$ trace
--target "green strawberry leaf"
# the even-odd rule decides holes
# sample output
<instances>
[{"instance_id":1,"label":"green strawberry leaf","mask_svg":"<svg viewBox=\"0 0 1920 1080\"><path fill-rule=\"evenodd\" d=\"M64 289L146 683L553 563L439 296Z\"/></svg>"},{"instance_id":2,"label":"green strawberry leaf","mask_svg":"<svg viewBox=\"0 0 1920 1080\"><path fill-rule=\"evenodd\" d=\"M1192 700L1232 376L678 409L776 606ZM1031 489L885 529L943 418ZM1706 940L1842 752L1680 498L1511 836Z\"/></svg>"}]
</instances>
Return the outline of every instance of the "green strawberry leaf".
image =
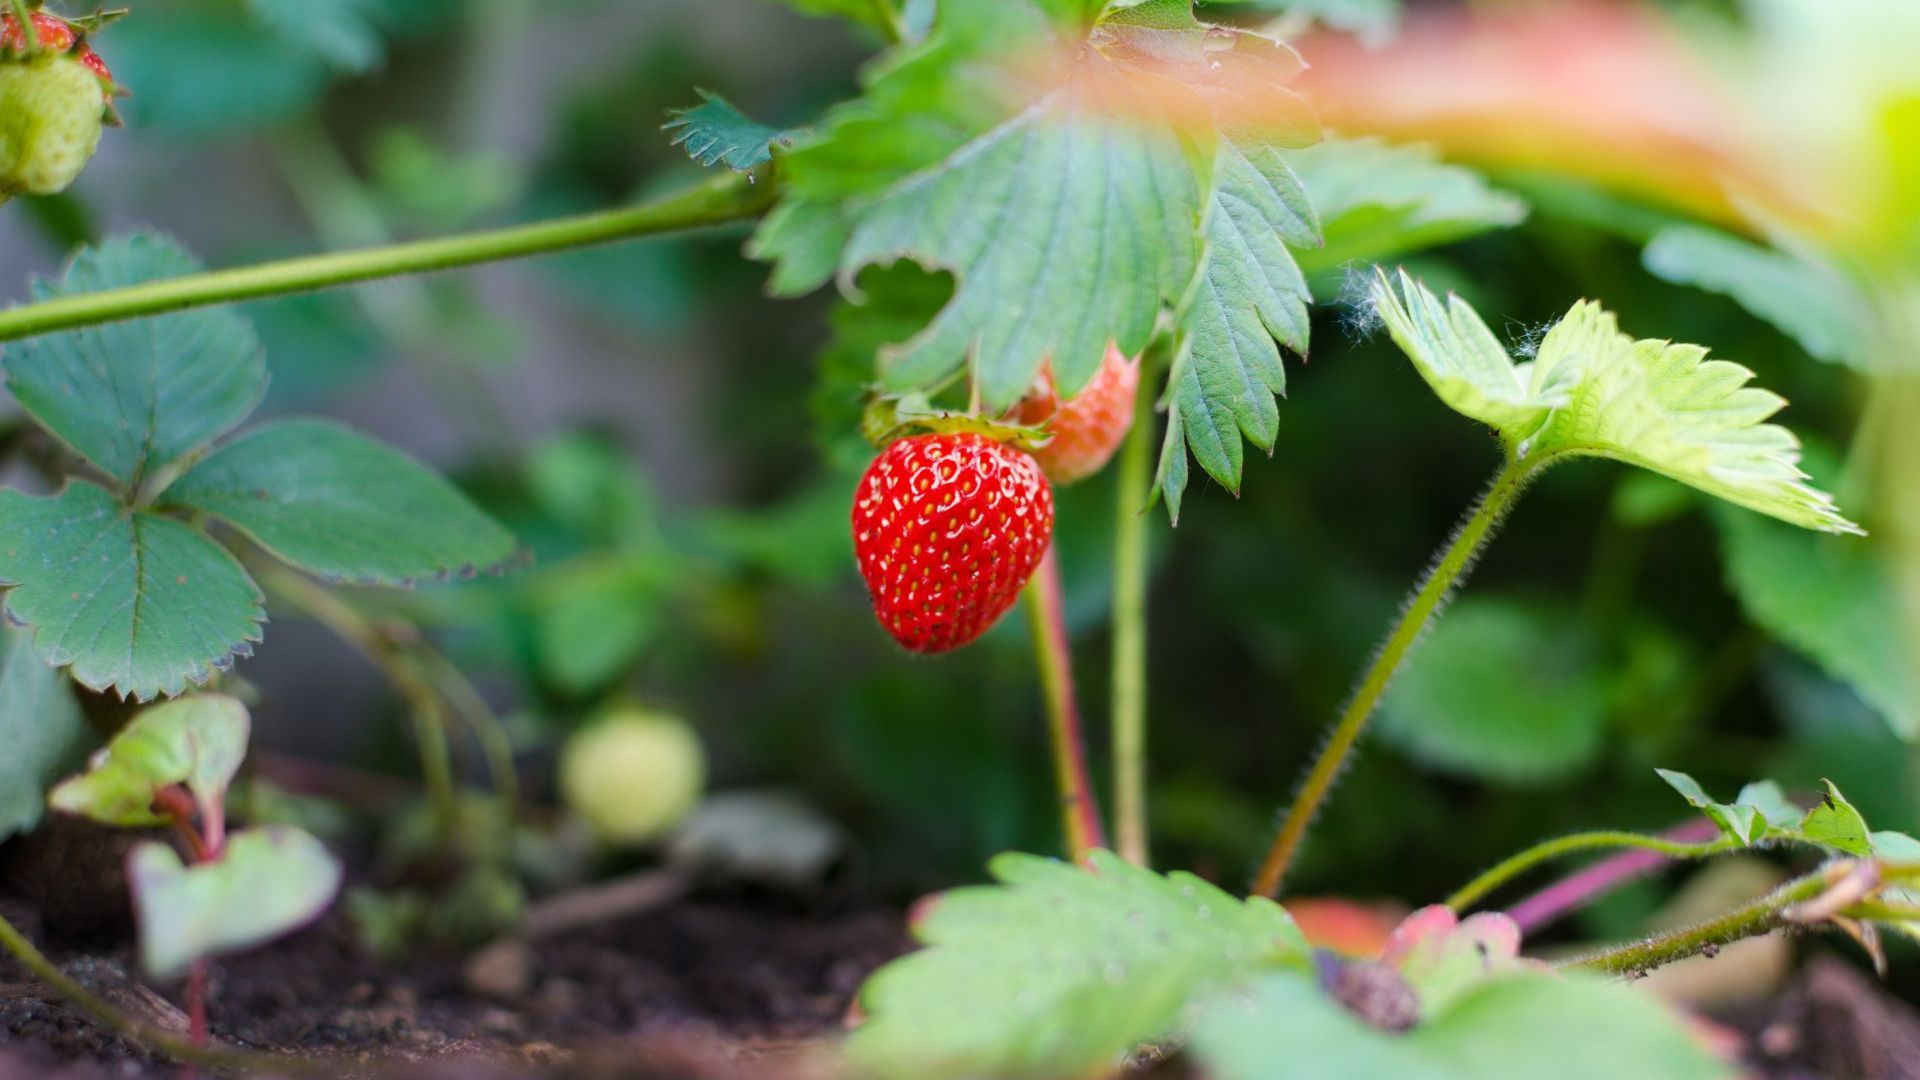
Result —
<instances>
[{"instance_id":1,"label":"green strawberry leaf","mask_svg":"<svg viewBox=\"0 0 1920 1080\"><path fill-rule=\"evenodd\" d=\"M1762 793L1765 802L1756 806L1758 800L1748 801L1749 792L1745 789L1733 804L1714 802L1694 778L1684 773L1656 768L1656 773L1691 805L1715 824L1724 834L1749 846L1768 838L1775 829L1787 827L1789 821L1798 820L1800 813L1796 807L1790 818L1778 820L1771 819L1768 809L1786 802L1777 787Z\"/></svg>"},{"instance_id":2,"label":"green strawberry leaf","mask_svg":"<svg viewBox=\"0 0 1920 1080\"><path fill-rule=\"evenodd\" d=\"M672 132L671 144L683 147L694 161L705 167L722 164L735 171L745 171L771 160L774 145L791 146L795 137L793 132L771 127L750 119L722 97L705 90L696 90L705 103L695 107L674 110L664 129Z\"/></svg>"},{"instance_id":3,"label":"green strawberry leaf","mask_svg":"<svg viewBox=\"0 0 1920 1080\"><path fill-rule=\"evenodd\" d=\"M44 795L51 784L77 768L98 742L66 677L36 656L26 631L0 627L0 743L9 749L0 759L0 840L31 830L39 823L46 804Z\"/></svg>"},{"instance_id":4,"label":"green strawberry leaf","mask_svg":"<svg viewBox=\"0 0 1920 1080\"><path fill-rule=\"evenodd\" d=\"M1249 993L1216 1001L1196 1029L1191 1049L1206 1075L1217 1080L1368 1080L1377 1076L1427 1080L1533 1080L1544 1075L1571 1080L1613 1080L1625 1076L1655 1080L1703 1080L1732 1077L1733 1069L1716 1061L1657 999L1619 984L1539 973L1507 975L1485 980L1409 1031L1396 1033L1374 1028L1328 996L1306 975L1284 971L1264 977Z\"/></svg>"},{"instance_id":5,"label":"green strawberry leaf","mask_svg":"<svg viewBox=\"0 0 1920 1080\"><path fill-rule=\"evenodd\" d=\"M1846 683L1904 740L1920 739L1920 676L1907 660L1907 640L1894 573L1883 552L1871 544L1814 535L1751 515L1727 513L1716 515L1729 589L1738 597L1748 618L1785 644L1816 662L1830 675Z\"/></svg>"},{"instance_id":6,"label":"green strawberry leaf","mask_svg":"<svg viewBox=\"0 0 1920 1080\"><path fill-rule=\"evenodd\" d=\"M250 15L288 45L314 56L336 70L348 73L364 73L378 66L384 58L384 44L376 21L379 0L247 0Z\"/></svg>"},{"instance_id":7,"label":"green strawberry leaf","mask_svg":"<svg viewBox=\"0 0 1920 1080\"><path fill-rule=\"evenodd\" d=\"M1550 609L1506 599L1470 596L1457 602L1435 627L1415 662L1396 680L1383 704L1382 733L1417 759L1445 770L1512 783L1537 783L1562 777L1592 762L1602 749L1607 723L1607 683L1598 666L1592 641Z\"/></svg>"},{"instance_id":8,"label":"green strawberry leaf","mask_svg":"<svg viewBox=\"0 0 1920 1080\"><path fill-rule=\"evenodd\" d=\"M149 976L161 981L180 977L195 961L251 948L299 928L317 918L333 900L342 879L341 865L315 837L290 825L241 830L230 836L221 855L211 862L185 866L170 845L150 841L137 846L128 858L128 875L139 926L141 963Z\"/></svg>"},{"instance_id":9,"label":"green strawberry leaf","mask_svg":"<svg viewBox=\"0 0 1920 1080\"><path fill-rule=\"evenodd\" d=\"M408 585L417 580L500 568L517 553L514 537L443 478L400 452L329 421L291 420L267 424L246 433L209 455L165 492L166 504L217 515L282 560L331 580L380 585Z\"/></svg>"},{"instance_id":10,"label":"green strawberry leaf","mask_svg":"<svg viewBox=\"0 0 1920 1080\"><path fill-rule=\"evenodd\" d=\"M265 394L267 374L261 345L247 321L229 310L212 308L108 324L26 340L10 347L0 359L10 391L36 421L132 492L165 467L201 449L246 418ZM203 269L201 264L171 239L150 233L137 233L109 240L76 256L59 283L35 281L34 299L43 300L178 276Z\"/></svg>"},{"instance_id":11,"label":"green strawberry leaf","mask_svg":"<svg viewBox=\"0 0 1920 1080\"><path fill-rule=\"evenodd\" d=\"M141 710L88 764L88 770L57 785L48 797L52 808L117 827L142 827L168 824L171 819L153 807L161 790L178 784L187 788L204 814L221 812L227 790L247 751L251 720L244 705L225 695L205 694L185 697Z\"/></svg>"},{"instance_id":12,"label":"green strawberry leaf","mask_svg":"<svg viewBox=\"0 0 1920 1080\"><path fill-rule=\"evenodd\" d=\"M1727 295L1755 315L1791 336L1812 356L1870 372L1874 363L1867 328L1874 324L1870 302L1834 268L1805 257L1764 247L1710 228L1688 225L1667 227L1655 235L1642 254L1646 269L1664 280Z\"/></svg>"},{"instance_id":13,"label":"green strawberry leaf","mask_svg":"<svg viewBox=\"0 0 1920 1080\"><path fill-rule=\"evenodd\" d=\"M232 556L200 532L176 520L147 512L129 512L113 495L94 485L74 480L56 496L34 498L15 491L0 491L0 586L6 586L6 617L33 630L34 648L47 664L70 668L74 680L93 690L144 700L204 682L259 640L264 614L260 592Z\"/></svg>"},{"instance_id":14,"label":"green strawberry leaf","mask_svg":"<svg viewBox=\"0 0 1920 1080\"><path fill-rule=\"evenodd\" d=\"M1826 792L1821 802L1808 812L1797 830L1807 841L1856 856L1869 857L1874 853L1872 835L1862 816L1830 780L1824 783Z\"/></svg>"},{"instance_id":15,"label":"green strawberry leaf","mask_svg":"<svg viewBox=\"0 0 1920 1080\"><path fill-rule=\"evenodd\" d=\"M1471 307L1454 296L1446 306L1402 271L1394 279L1377 270L1372 299L1392 335L1443 401L1460 413L1497 429L1511 457L1548 462L1571 456L1604 456L1659 473L1722 499L1806 528L1835 533L1863 532L1835 510L1832 497L1810 486L1798 465L1801 447L1790 431L1765 422L1785 404L1776 394L1746 385L1753 373L1734 363L1707 359L1704 347L1651 340L1636 341L1619 331L1615 317L1592 302L1582 301L1548 332L1534 361L1517 365Z\"/></svg>"},{"instance_id":16,"label":"green strawberry leaf","mask_svg":"<svg viewBox=\"0 0 1920 1080\"><path fill-rule=\"evenodd\" d=\"M1437 149L1423 144L1390 144L1376 138L1329 138L1315 146L1288 152L1286 158L1318 211L1323 225L1324 245L1300 249L1295 257L1314 283L1350 265L1384 261L1412 252L1442 246L1483 232L1513 226L1526 218L1527 206L1522 200L1491 188L1476 172L1440 161Z\"/></svg>"},{"instance_id":17,"label":"green strawberry leaf","mask_svg":"<svg viewBox=\"0 0 1920 1080\"><path fill-rule=\"evenodd\" d=\"M848 1053L857 1066L884 1077L1079 1076L1110 1068L1135 1046L1178 1033L1192 1002L1259 970L1304 964L1305 942L1283 909L1261 898L1242 901L1188 874L1158 875L1097 851L1090 869L1027 855L1001 855L990 866L999 885L962 888L933 899L915 932L926 947L879 970L864 987L860 999L871 1018L850 1036Z\"/></svg>"},{"instance_id":18,"label":"green strawberry leaf","mask_svg":"<svg viewBox=\"0 0 1920 1080\"><path fill-rule=\"evenodd\" d=\"M1862 816L1830 780L1825 782L1826 795L1812 810L1804 811L1789 799L1777 783L1764 781L1746 784L1732 804L1714 803L1697 782L1688 775L1657 768L1656 773L1729 836L1748 846L1766 841L1789 840L1856 856L1872 855L1872 834Z\"/></svg>"}]
</instances>

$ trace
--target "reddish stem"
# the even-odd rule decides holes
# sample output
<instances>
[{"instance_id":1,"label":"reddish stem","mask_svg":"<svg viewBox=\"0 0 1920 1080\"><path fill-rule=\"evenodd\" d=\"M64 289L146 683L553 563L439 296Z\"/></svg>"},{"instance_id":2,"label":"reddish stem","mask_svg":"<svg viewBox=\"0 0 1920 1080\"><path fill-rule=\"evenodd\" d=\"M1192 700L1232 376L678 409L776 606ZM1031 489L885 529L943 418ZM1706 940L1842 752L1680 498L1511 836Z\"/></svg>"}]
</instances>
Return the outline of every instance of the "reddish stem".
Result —
<instances>
[{"instance_id":1,"label":"reddish stem","mask_svg":"<svg viewBox=\"0 0 1920 1080\"><path fill-rule=\"evenodd\" d=\"M172 826L188 848L191 859L196 864L203 864L219 858L223 852L226 835L223 803L215 802L203 808L185 788L179 785L171 785L156 792L153 801L154 809L170 818ZM207 1004L208 961L204 958L194 962L189 970L185 989L190 1022L189 1039L195 1047L207 1047L210 1043ZM196 1080L198 1070L191 1062L181 1069L184 1080ZM201 820L197 831L194 823L197 815Z\"/></svg>"},{"instance_id":2,"label":"reddish stem","mask_svg":"<svg viewBox=\"0 0 1920 1080\"><path fill-rule=\"evenodd\" d=\"M1656 871L1670 860L1669 856L1654 851L1636 850L1609 857L1533 894L1509 909L1507 913L1519 926L1523 934L1528 934L1622 886ZM1717 826L1707 819L1698 819L1660 834L1662 838L1679 843L1699 843L1713 840L1720 834Z\"/></svg>"},{"instance_id":3,"label":"reddish stem","mask_svg":"<svg viewBox=\"0 0 1920 1080\"><path fill-rule=\"evenodd\" d=\"M1092 849L1106 847L1107 843L1089 773L1085 743L1074 688L1060 572L1054 550L1050 546L1028 588L1030 615L1033 621L1036 651L1047 707L1054 760L1069 847L1075 860L1084 859Z\"/></svg>"}]
</instances>

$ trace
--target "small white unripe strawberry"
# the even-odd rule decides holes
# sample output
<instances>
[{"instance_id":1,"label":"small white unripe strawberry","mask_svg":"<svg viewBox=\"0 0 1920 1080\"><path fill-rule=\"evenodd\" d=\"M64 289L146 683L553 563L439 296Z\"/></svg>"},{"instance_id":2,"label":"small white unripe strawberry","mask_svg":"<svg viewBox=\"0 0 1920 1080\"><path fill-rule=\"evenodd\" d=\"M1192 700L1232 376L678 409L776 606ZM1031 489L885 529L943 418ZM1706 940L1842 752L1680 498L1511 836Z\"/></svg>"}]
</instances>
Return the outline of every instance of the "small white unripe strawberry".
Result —
<instances>
[{"instance_id":1,"label":"small white unripe strawberry","mask_svg":"<svg viewBox=\"0 0 1920 1080\"><path fill-rule=\"evenodd\" d=\"M563 800L603 841L616 846L639 845L656 839L677 825L696 806L705 785L705 754L690 727L675 717L628 704L616 706L567 738L559 757L559 787Z\"/></svg>"},{"instance_id":2,"label":"small white unripe strawberry","mask_svg":"<svg viewBox=\"0 0 1920 1080\"><path fill-rule=\"evenodd\" d=\"M45 55L32 61L0 62L0 195L57 193L69 186L92 158L102 135L104 111L99 80L94 73L77 61L63 56Z\"/></svg>"}]
</instances>

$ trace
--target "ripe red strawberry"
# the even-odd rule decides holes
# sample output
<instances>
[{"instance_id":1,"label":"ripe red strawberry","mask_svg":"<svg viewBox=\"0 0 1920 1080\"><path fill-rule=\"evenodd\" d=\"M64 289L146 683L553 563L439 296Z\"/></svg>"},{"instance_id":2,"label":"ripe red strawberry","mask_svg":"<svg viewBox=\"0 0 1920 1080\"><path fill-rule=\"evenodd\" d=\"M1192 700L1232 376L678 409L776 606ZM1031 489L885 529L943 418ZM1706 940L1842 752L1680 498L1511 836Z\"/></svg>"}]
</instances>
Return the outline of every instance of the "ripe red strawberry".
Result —
<instances>
[{"instance_id":1,"label":"ripe red strawberry","mask_svg":"<svg viewBox=\"0 0 1920 1080\"><path fill-rule=\"evenodd\" d=\"M1034 454L1049 479L1059 485L1069 485L1096 473L1106 465L1124 440L1132 424L1139 377L1139 365L1111 345L1098 373L1079 394L1062 404L1055 391L1050 371L1043 371L1031 393L1016 408L1014 419L1022 424L1045 428L1053 439Z\"/></svg>"},{"instance_id":2,"label":"ripe red strawberry","mask_svg":"<svg viewBox=\"0 0 1920 1080\"><path fill-rule=\"evenodd\" d=\"M989 629L1016 601L1050 545L1054 514L1051 488L1032 455L978 433L913 435L891 443L869 467L858 486L852 516L857 561L881 623L908 651L938 654L967 644Z\"/></svg>"}]
</instances>

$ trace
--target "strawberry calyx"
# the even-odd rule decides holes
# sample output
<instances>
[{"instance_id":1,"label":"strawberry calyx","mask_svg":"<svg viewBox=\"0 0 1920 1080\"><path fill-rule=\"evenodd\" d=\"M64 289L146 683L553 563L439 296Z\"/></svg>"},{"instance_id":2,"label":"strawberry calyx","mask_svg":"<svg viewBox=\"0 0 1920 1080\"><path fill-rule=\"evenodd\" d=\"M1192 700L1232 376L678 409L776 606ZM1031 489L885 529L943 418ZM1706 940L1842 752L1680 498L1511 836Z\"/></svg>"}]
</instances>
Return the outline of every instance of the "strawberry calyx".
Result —
<instances>
[{"instance_id":1,"label":"strawberry calyx","mask_svg":"<svg viewBox=\"0 0 1920 1080\"><path fill-rule=\"evenodd\" d=\"M1043 448L1053 437L1042 428L994 419L963 411L937 408L922 394L876 396L869 404L862 419L862 434L879 450L900 439L922 434L949 434L972 433L1030 452Z\"/></svg>"},{"instance_id":2,"label":"strawberry calyx","mask_svg":"<svg viewBox=\"0 0 1920 1080\"><path fill-rule=\"evenodd\" d=\"M112 99L122 93L104 59L92 49L87 39L89 35L125 16L127 9L117 9L69 19L38 10L31 12L28 25L24 26L10 13L0 13L0 62L26 62L42 55L66 56L86 67L101 83L103 101L107 103L108 121L117 126L118 118L112 115Z\"/></svg>"}]
</instances>

